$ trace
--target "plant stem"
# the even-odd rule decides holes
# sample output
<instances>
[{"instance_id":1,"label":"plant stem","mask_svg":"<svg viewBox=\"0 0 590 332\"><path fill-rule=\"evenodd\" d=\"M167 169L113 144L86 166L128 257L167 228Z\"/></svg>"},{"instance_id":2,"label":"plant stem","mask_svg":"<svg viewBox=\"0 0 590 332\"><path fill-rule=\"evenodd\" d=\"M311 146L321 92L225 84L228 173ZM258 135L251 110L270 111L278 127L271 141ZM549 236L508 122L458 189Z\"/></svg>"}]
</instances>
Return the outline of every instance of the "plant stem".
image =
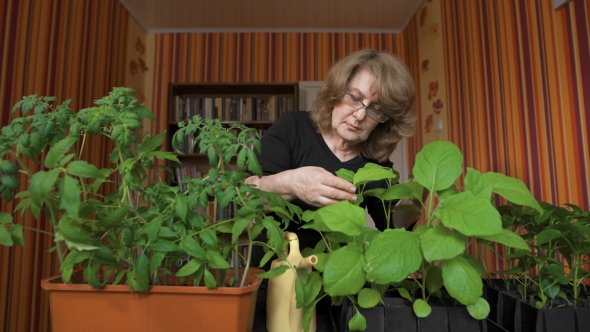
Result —
<instances>
[{"instance_id":1,"label":"plant stem","mask_svg":"<svg viewBox=\"0 0 590 332\"><path fill-rule=\"evenodd\" d=\"M44 234L49 235L54 237L55 235L53 233L45 231L35 228L22 225L21 225L23 229L26 229L38 232Z\"/></svg>"}]
</instances>

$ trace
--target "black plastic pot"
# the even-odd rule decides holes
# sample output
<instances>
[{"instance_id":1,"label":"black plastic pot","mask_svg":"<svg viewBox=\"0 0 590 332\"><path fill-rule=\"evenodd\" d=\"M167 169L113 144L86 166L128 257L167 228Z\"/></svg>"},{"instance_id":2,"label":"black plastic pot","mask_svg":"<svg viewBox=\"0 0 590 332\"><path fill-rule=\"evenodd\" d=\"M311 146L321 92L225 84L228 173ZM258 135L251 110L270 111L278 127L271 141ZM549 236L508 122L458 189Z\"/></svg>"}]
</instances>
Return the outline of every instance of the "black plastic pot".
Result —
<instances>
[{"instance_id":1,"label":"black plastic pot","mask_svg":"<svg viewBox=\"0 0 590 332\"><path fill-rule=\"evenodd\" d=\"M579 309L567 308L539 309L525 302L517 292L500 292L497 304L497 323L508 331L515 332L585 332L590 331L590 308L577 308Z\"/></svg>"},{"instance_id":2,"label":"black plastic pot","mask_svg":"<svg viewBox=\"0 0 590 332\"><path fill-rule=\"evenodd\" d=\"M454 307L446 306L440 302L432 303L432 312L427 318L417 318L414 313L412 307L403 298L395 297L385 297L383 300L385 305L369 309L358 309L367 320L367 332L462 332L466 331L497 332L506 332L506 330L493 322L486 319L482 320L476 320L470 316L465 307ZM345 300L343 304L339 317L339 330L343 332L348 332L348 322L352 316L356 313L356 309Z\"/></svg>"}]
</instances>

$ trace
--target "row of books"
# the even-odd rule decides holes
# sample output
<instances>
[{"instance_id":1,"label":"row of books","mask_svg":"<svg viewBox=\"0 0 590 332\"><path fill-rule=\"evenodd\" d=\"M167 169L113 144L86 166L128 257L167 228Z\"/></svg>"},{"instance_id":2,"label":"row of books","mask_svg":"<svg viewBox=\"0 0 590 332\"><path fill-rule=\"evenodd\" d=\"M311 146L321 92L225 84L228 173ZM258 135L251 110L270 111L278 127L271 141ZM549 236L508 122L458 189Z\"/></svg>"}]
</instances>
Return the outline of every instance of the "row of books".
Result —
<instances>
[{"instance_id":1,"label":"row of books","mask_svg":"<svg viewBox=\"0 0 590 332\"><path fill-rule=\"evenodd\" d=\"M176 95L174 117L171 121L176 122L184 121L189 119L196 115L200 115L204 118L213 118L225 121L237 121L241 122L252 121L275 121L281 115L286 112L294 110L294 101L292 97L272 96L266 99L245 97L241 98L223 97L210 97L205 98L193 97L182 98Z\"/></svg>"},{"instance_id":2,"label":"row of books","mask_svg":"<svg viewBox=\"0 0 590 332\"><path fill-rule=\"evenodd\" d=\"M193 149L194 143L194 137L192 137L185 136L184 141L180 143L176 146L178 150L184 154L199 153L198 148L198 146ZM259 129L258 132L258 138L261 138L262 136L266 131L266 129ZM232 130L232 134L236 135L238 134L238 130ZM254 147L250 145L250 149L254 150Z\"/></svg>"}]
</instances>

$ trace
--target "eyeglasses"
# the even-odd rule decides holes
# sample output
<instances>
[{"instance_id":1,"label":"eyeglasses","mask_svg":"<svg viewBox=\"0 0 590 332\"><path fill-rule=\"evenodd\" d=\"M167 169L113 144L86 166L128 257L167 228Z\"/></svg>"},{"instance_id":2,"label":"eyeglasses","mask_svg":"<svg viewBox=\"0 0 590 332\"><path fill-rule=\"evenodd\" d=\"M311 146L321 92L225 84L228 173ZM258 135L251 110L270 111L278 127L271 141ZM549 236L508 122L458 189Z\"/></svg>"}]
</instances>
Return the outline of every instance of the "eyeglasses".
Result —
<instances>
[{"instance_id":1,"label":"eyeglasses","mask_svg":"<svg viewBox=\"0 0 590 332\"><path fill-rule=\"evenodd\" d=\"M370 118L378 122L382 123L386 122L389 118L389 116L381 112L375 108L371 106L366 106L359 98L348 92L343 95L342 99L345 103L354 109L358 110L362 108L366 108L367 116Z\"/></svg>"}]
</instances>

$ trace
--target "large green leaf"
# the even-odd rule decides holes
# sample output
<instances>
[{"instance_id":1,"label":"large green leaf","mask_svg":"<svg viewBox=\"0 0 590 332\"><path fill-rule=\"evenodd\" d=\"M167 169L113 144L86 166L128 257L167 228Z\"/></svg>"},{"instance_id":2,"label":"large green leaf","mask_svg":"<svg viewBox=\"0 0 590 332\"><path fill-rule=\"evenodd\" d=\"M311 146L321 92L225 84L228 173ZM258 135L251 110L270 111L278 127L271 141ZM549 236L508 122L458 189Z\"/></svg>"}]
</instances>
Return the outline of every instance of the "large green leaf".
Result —
<instances>
[{"instance_id":1,"label":"large green leaf","mask_svg":"<svg viewBox=\"0 0 590 332\"><path fill-rule=\"evenodd\" d=\"M128 284L133 287L136 291L143 292L147 292L149 288L149 262L148 258L145 253L141 253L138 258L136 264L128 273Z\"/></svg>"},{"instance_id":2,"label":"large green leaf","mask_svg":"<svg viewBox=\"0 0 590 332\"><path fill-rule=\"evenodd\" d=\"M60 208L65 210L71 217L75 219L78 218L78 213L80 205L80 199L81 191L79 183L77 180L70 176L66 175L58 181L59 194L60 202L59 200Z\"/></svg>"},{"instance_id":3,"label":"large green leaf","mask_svg":"<svg viewBox=\"0 0 590 332\"><path fill-rule=\"evenodd\" d=\"M532 207L540 213L543 213L543 210L538 202L534 197L523 181L500 173L488 172L483 175L486 180L492 184L494 193L498 194L509 201L513 203Z\"/></svg>"},{"instance_id":4,"label":"large green leaf","mask_svg":"<svg viewBox=\"0 0 590 332\"><path fill-rule=\"evenodd\" d=\"M367 327L366 318L357 310L355 314L351 318L348 323L349 331L365 331L366 327Z\"/></svg>"},{"instance_id":5,"label":"large green leaf","mask_svg":"<svg viewBox=\"0 0 590 332\"><path fill-rule=\"evenodd\" d=\"M561 237L561 231L557 229L550 228L542 230L538 235L537 233L536 239L536 243L537 245L541 245L550 242L550 241L555 239Z\"/></svg>"},{"instance_id":6,"label":"large green leaf","mask_svg":"<svg viewBox=\"0 0 590 332\"><path fill-rule=\"evenodd\" d=\"M204 249L191 237L189 236L185 236L180 242L179 244L180 248L191 256L202 260L206 258L206 253Z\"/></svg>"},{"instance_id":7,"label":"large green leaf","mask_svg":"<svg viewBox=\"0 0 590 332\"><path fill-rule=\"evenodd\" d=\"M82 245L95 245L95 240L93 237L91 232L86 225L79 224L79 223L71 219L68 215L63 215L57 227L57 231L60 235L64 239L73 243L78 243Z\"/></svg>"},{"instance_id":8,"label":"large green leaf","mask_svg":"<svg viewBox=\"0 0 590 332\"><path fill-rule=\"evenodd\" d=\"M354 205L348 201L342 201L337 203L325 206L316 211L316 215L320 218L321 222L316 223L320 228L321 231L327 231L340 232L347 235L353 236L357 236L361 234L361 230L366 226L366 215L364 209Z\"/></svg>"},{"instance_id":9,"label":"large green leaf","mask_svg":"<svg viewBox=\"0 0 590 332\"><path fill-rule=\"evenodd\" d=\"M46 168L52 168L58 165L59 161L64 158L64 155L68 152L72 145L76 143L77 139L73 137L69 136L64 138L58 142L53 146L51 148L47 154L44 164Z\"/></svg>"},{"instance_id":10,"label":"large green leaf","mask_svg":"<svg viewBox=\"0 0 590 332\"><path fill-rule=\"evenodd\" d=\"M485 199L490 199L491 197L493 187L491 183L490 183L483 177L482 173L472 168L467 167L467 173L465 179L465 190L472 192L475 196L479 196Z\"/></svg>"},{"instance_id":11,"label":"large green leaf","mask_svg":"<svg viewBox=\"0 0 590 332\"><path fill-rule=\"evenodd\" d=\"M323 274L325 290L330 296L347 295L357 294L361 290L365 283L365 274L363 268L365 264L365 259L357 247L345 246L337 250L331 252L324 268Z\"/></svg>"},{"instance_id":12,"label":"large green leaf","mask_svg":"<svg viewBox=\"0 0 590 332\"><path fill-rule=\"evenodd\" d=\"M413 174L418 183L432 192L442 190L451 186L462 173L463 156L457 146L450 142L446 141L436 141L426 145L416 156L416 162L413 170Z\"/></svg>"},{"instance_id":13,"label":"large green leaf","mask_svg":"<svg viewBox=\"0 0 590 332\"><path fill-rule=\"evenodd\" d=\"M354 176L353 180L353 184L357 187L360 185L375 181L387 179L397 179L398 177L391 168L381 166L377 164L371 163L367 163L364 167L358 169Z\"/></svg>"},{"instance_id":14,"label":"large green leaf","mask_svg":"<svg viewBox=\"0 0 590 332\"><path fill-rule=\"evenodd\" d=\"M475 268L463 257L456 257L452 259L444 261L442 268L442 275L446 289L450 295L464 305L475 304L481 296L483 291L483 284L481 278Z\"/></svg>"},{"instance_id":15,"label":"large green leaf","mask_svg":"<svg viewBox=\"0 0 590 332\"><path fill-rule=\"evenodd\" d=\"M522 238L522 237L510 230L502 229L501 233L491 235L483 236L479 236L479 238L489 241L502 244L510 247L530 251L530 249L526 242Z\"/></svg>"},{"instance_id":16,"label":"large green leaf","mask_svg":"<svg viewBox=\"0 0 590 332\"><path fill-rule=\"evenodd\" d=\"M414 181L410 181L402 184L397 184L390 187L385 190L379 197L383 200L406 199L415 198L421 200L424 187L418 183Z\"/></svg>"},{"instance_id":17,"label":"large green leaf","mask_svg":"<svg viewBox=\"0 0 590 332\"><path fill-rule=\"evenodd\" d=\"M367 262L366 266L367 280L382 284L402 281L409 275L418 270L422 261L422 256L419 237L415 234L401 229L395 229L385 231L373 239L366 252L365 257Z\"/></svg>"},{"instance_id":18,"label":"large green leaf","mask_svg":"<svg viewBox=\"0 0 590 332\"><path fill-rule=\"evenodd\" d=\"M496 208L492 205L488 199L476 196L468 191L447 197L442 203L443 207L435 212L437 216L445 226L455 229L467 236L481 236L497 234L502 231L502 224L500 215Z\"/></svg>"},{"instance_id":19,"label":"large green leaf","mask_svg":"<svg viewBox=\"0 0 590 332\"><path fill-rule=\"evenodd\" d=\"M454 232L443 226L435 227L428 230L424 233L421 239L421 246L424 257L429 263L433 261L453 258L459 255L465 250L467 237L458 232Z\"/></svg>"},{"instance_id":20,"label":"large green leaf","mask_svg":"<svg viewBox=\"0 0 590 332\"><path fill-rule=\"evenodd\" d=\"M85 161L73 161L68 164L66 170L68 174L85 178L100 178L104 177L103 171L97 169L94 165L90 164Z\"/></svg>"},{"instance_id":21,"label":"large green leaf","mask_svg":"<svg viewBox=\"0 0 590 332\"><path fill-rule=\"evenodd\" d=\"M29 191L34 204L41 206L43 202L43 198L50 196L50 192L53 188L61 172L61 169L53 169L47 172L43 171L36 172L30 179L29 182Z\"/></svg>"},{"instance_id":22,"label":"large green leaf","mask_svg":"<svg viewBox=\"0 0 590 332\"><path fill-rule=\"evenodd\" d=\"M154 137L150 138L146 138L143 144L138 147L137 153L140 155L154 150L161 145L165 136L166 132L167 131L162 131L162 132Z\"/></svg>"}]
</instances>

